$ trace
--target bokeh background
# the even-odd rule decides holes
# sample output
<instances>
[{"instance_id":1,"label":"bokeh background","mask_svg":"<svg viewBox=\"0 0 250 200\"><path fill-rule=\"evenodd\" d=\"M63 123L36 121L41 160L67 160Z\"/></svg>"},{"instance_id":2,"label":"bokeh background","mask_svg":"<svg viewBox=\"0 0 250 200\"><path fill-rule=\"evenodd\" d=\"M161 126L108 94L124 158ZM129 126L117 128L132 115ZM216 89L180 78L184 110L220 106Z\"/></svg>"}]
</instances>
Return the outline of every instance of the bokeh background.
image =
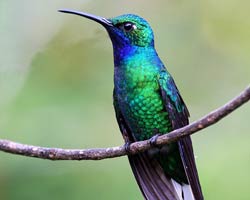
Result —
<instances>
[{"instance_id":1,"label":"bokeh background","mask_svg":"<svg viewBox=\"0 0 250 200\"><path fill-rule=\"evenodd\" d=\"M250 26L249 1L222 0L188 1L177 0L151 1L142 0L134 1L117 0L95 1L79 0L75 1L57 0L34 1L30 0L16 1L0 0L0 138L36 145L51 147L74 148L106 147L124 144L114 117L112 103L113 73L112 47L106 32L100 25L81 17L57 13L58 8L71 8L107 17L128 13L136 13L147 19L154 29L157 51L172 74L191 113L191 122L226 102L237 94L249 84L250 76ZM142 199L132 174L126 157L97 161L49 161L23 157L0 152L0 200L34 199L41 200L119 199ZM192 136L200 178L206 200L236 199L250 200L250 122L250 107L249 102L219 123Z\"/></svg>"}]
</instances>

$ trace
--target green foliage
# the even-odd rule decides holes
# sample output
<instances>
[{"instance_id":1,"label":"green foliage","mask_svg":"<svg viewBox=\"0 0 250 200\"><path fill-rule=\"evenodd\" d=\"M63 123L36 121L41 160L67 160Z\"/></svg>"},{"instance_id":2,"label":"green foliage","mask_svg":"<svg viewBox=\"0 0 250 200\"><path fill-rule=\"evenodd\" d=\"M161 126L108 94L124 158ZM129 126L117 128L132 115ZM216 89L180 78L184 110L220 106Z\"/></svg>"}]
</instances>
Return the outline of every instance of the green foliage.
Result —
<instances>
[{"instance_id":1,"label":"green foliage","mask_svg":"<svg viewBox=\"0 0 250 200\"><path fill-rule=\"evenodd\" d=\"M249 3L232 1L168 1L149 2L144 0L136 1L94 1L83 4L82 1L72 3L44 1L40 3L26 0L19 3L5 0L0 2L0 30L1 34L0 61L0 137L35 145L71 148L104 147L121 145L123 141L116 123L112 106L113 65L111 44L104 29L100 26L83 18L57 13L57 9L65 7L76 9L107 17L111 17L126 13L136 13L147 19L154 30L156 47L160 56L173 76L191 113L191 121L196 119L227 101L249 84L250 65L249 54L250 47L249 26ZM49 199L53 200L82 199L142 199L126 158L121 158L95 162L91 161L66 161L54 162L23 157L0 153L0 199L10 200L23 199ZM250 199L249 187L250 183L249 117L250 113L250 105L246 105L223 121L193 136L193 140L201 182L206 199L238 199L245 200Z\"/></svg>"}]
</instances>

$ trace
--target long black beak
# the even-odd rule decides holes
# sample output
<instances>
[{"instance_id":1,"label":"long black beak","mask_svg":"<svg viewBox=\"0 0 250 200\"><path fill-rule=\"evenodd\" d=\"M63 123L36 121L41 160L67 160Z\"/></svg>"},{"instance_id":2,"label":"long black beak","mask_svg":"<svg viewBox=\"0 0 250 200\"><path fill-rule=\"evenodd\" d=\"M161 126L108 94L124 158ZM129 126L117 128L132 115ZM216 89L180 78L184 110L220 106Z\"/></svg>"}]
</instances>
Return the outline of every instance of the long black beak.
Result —
<instances>
[{"instance_id":1,"label":"long black beak","mask_svg":"<svg viewBox=\"0 0 250 200\"><path fill-rule=\"evenodd\" d=\"M60 9L57 11L65 13L73 14L85 17L92 20L97 22L104 26L105 28L112 27L113 25L111 21L105 18L98 16L97 16L90 14L78 11L71 10L67 9Z\"/></svg>"}]
</instances>

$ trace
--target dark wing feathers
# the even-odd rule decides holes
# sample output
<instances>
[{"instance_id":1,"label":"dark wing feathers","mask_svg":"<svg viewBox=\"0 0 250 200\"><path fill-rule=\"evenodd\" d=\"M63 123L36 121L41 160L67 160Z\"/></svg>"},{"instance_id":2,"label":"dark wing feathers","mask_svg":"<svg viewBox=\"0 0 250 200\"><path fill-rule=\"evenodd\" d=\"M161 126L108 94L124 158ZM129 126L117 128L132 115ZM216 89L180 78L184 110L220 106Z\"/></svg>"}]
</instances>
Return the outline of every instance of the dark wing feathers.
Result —
<instances>
[{"instance_id":1,"label":"dark wing feathers","mask_svg":"<svg viewBox=\"0 0 250 200\"><path fill-rule=\"evenodd\" d=\"M162 169L157 161L150 158L146 152L134 155L129 155L128 158L134 175L138 184L143 195L146 200L178 200L178 198L173 185L171 179L166 176ZM134 142L132 135L129 128L126 123L119 108L118 102L116 98L115 91L113 96L114 100L114 104L116 115L117 120L122 134L124 138L125 142Z\"/></svg>"},{"instance_id":2,"label":"dark wing feathers","mask_svg":"<svg viewBox=\"0 0 250 200\"><path fill-rule=\"evenodd\" d=\"M202 192L198 176L198 173L196 168L194 155L192 145L191 137L190 136L182 138L178 143L179 144L179 148L183 164L184 164L185 171L187 175L189 183L190 183L193 193L194 197L198 200L202 200L203 198Z\"/></svg>"},{"instance_id":3,"label":"dark wing feathers","mask_svg":"<svg viewBox=\"0 0 250 200\"><path fill-rule=\"evenodd\" d=\"M171 120L173 129L177 129L183 127L189 123L188 119L189 113L185 104L174 82L174 81L170 75L163 71L159 79L160 90L163 100L165 103L166 110L168 111L170 120ZM196 200L202 200L203 198L202 192L196 167L191 138L190 136L186 136L178 141L178 144L181 157L188 180L193 192L194 196Z\"/></svg>"}]
</instances>

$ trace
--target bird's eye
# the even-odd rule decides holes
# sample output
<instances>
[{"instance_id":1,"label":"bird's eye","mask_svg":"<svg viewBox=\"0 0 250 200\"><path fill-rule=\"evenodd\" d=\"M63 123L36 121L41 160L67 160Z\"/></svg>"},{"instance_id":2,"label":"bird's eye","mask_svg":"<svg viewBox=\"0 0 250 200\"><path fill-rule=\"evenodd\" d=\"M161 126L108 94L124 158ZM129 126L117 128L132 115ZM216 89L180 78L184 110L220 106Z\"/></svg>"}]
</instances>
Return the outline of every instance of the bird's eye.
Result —
<instances>
[{"instance_id":1,"label":"bird's eye","mask_svg":"<svg viewBox=\"0 0 250 200\"><path fill-rule=\"evenodd\" d=\"M127 32L130 32L136 29L137 28L136 25L130 22L125 22L127 23L122 24L122 28Z\"/></svg>"}]
</instances>

